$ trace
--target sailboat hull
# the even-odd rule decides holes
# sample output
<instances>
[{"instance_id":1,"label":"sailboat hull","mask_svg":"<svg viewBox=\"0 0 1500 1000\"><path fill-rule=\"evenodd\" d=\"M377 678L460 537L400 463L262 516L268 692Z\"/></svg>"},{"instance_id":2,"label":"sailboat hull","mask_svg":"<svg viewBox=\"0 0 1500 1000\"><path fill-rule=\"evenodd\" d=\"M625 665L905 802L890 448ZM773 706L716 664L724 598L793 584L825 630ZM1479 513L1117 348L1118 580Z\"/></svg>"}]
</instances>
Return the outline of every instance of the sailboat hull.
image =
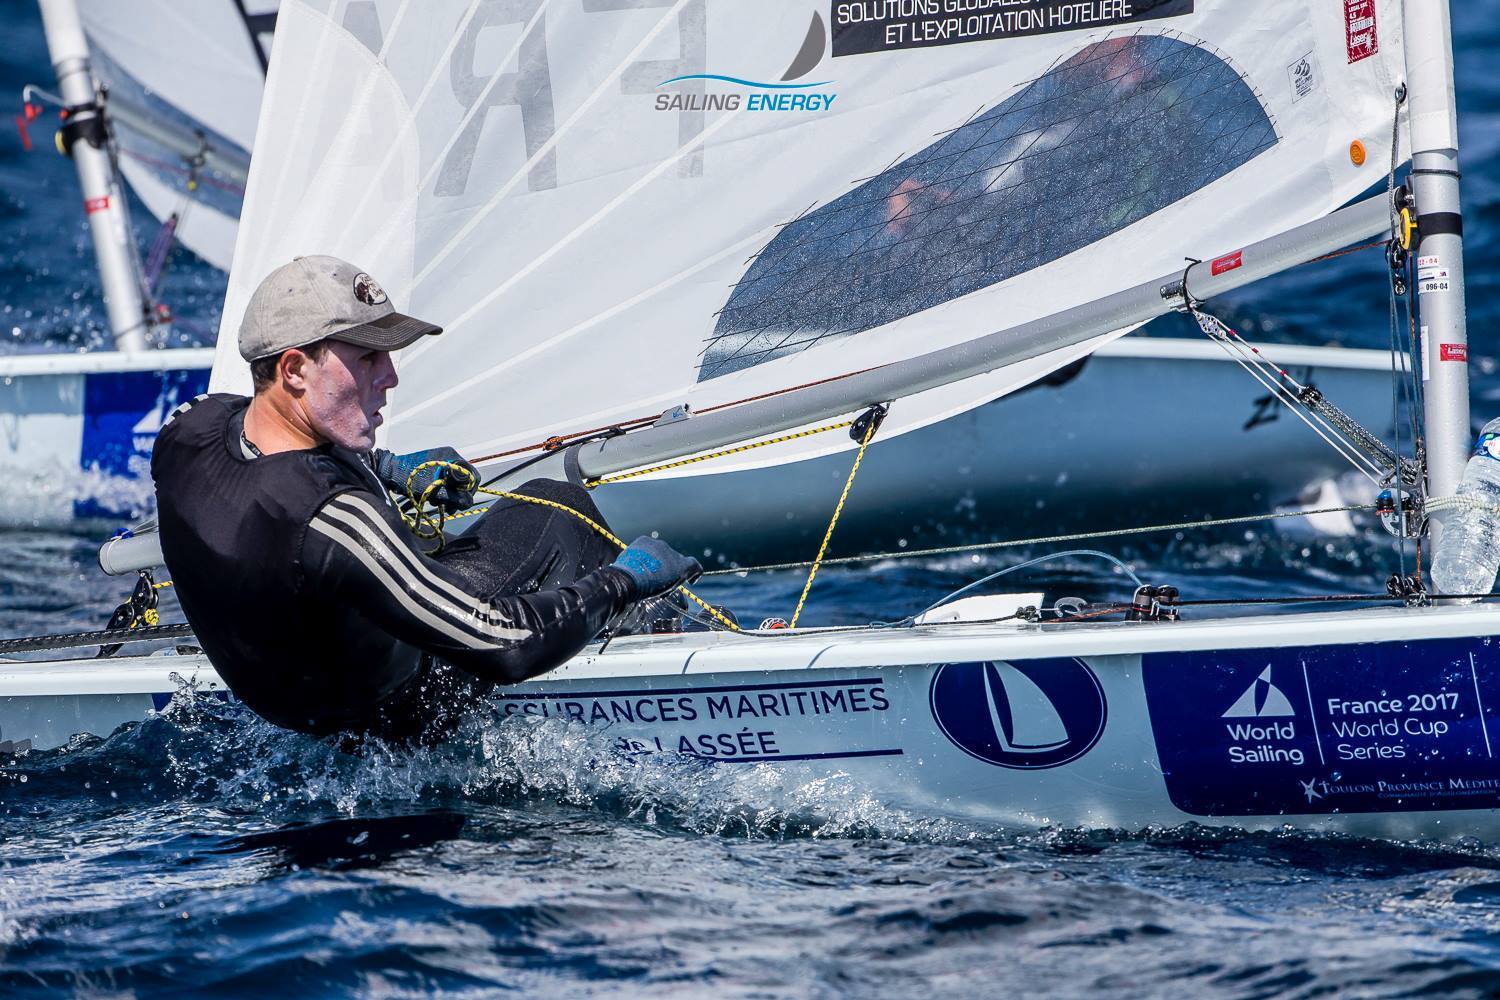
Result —
<instances>
[{"instance_id":1,"label":"sailboat hull","mask_svg":"<svg viewBox=\"0 0 1500 1000\"><path fill-rule=\"evenodd\" d=\"M777 636L694 635L619 639L602 655L584 654L546 677L496 693L494 710L503 717L547 718L556 726L591 726L601 751L720 767L770 766L790 789L838 774L888 805L927 815L961 817L1010 826L1138 828L1189 822L1259 828L1283 826L1395 837L1500 837L1500 644L1500 608L1468 607L1370 611L1179 623L1004 628L954 625L879 632L809 631ZM159 707L185 682L204 695L223 688L201 656L159 656L37 665L7 664L0 671L0 740L46 749L83 730L100 736ZM1003 739L975 686L1006 678L1020 670L1055 712L1067 736L1061 746L1018 746ZM1269 668L1269 692L1248 719L1231 711Z\"/></svg>"},{"instance_id":2,"label":"sailboat hull","mask_svg":"<svg viewBox=\"0 0 1500 1000\"><path fill-rule=\"evenodd\" d=\"M131 520L155 508L148 469L156 434L167 414L178 404L206 390L213 351L209 349L183 349L133 354L110 352L64 355L18 355L0 360L0 527L67 526L79 520Z\"/></svg>"}]
</instances>

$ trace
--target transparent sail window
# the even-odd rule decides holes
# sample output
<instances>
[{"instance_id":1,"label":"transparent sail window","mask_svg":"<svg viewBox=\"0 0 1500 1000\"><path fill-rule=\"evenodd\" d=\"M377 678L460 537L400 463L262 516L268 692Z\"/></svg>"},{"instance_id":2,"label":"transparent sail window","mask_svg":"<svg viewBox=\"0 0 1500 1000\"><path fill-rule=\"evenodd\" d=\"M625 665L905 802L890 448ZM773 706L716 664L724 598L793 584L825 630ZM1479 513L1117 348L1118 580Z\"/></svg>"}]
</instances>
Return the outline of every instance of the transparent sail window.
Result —
<instances>
[{"instance_id":1,"label":"transparent sail window","mask_svg":"<svg viewBox=\"0 0 1500 1000\"><path fill-rule=\"evenodd\" d=\"M1251 86L1219 55L1178 35L1137 34L1103 40L1080 51L1010 97L840 197L786 226L758 255L723 307L700 364L700 382L881 326L1024 273L1106 237L1192 194L1277 144L1276 128Z\"/></svg>"}]
</instances>

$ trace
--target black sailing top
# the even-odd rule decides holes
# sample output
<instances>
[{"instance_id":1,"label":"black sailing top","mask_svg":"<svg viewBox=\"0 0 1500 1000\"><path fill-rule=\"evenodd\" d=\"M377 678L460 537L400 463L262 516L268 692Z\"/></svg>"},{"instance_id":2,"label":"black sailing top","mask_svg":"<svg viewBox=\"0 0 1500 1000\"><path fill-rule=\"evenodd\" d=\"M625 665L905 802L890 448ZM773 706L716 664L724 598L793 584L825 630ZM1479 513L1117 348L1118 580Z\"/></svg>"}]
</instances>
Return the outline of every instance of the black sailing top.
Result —
<instances>
[{"instance_id":1,"label":"black sailing top","mask_svg":"<svg viewBox=\"0 0 1500 1000\"><path fill-rule=\"evenodd\" d=\"M557 666L581 649L631 599L633 587L625 573L607 566L558 589L490 600L469 593L462 576L421 552L362 456L334 445L256 457L241 445L245 397L219 394L199 397L176 410L158 437L152 459L163 553L181 605L210 661L237 697L266 719L280 726L320 735L375 728L384 704L421 676L428 653L485 681L517 683Z\"/></svg>"}]
</instances>

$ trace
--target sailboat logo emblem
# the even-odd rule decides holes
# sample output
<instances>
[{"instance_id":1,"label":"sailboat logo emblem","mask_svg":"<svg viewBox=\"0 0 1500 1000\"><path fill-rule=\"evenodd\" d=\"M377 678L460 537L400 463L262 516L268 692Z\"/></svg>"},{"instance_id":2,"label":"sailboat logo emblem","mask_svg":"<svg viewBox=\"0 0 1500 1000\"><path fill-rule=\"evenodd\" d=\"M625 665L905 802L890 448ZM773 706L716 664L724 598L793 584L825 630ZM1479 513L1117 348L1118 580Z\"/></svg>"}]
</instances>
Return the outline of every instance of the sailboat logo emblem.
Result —
<instances>
[{"instance_id":1,"label":"sailboat logo emblem","mask_svg":"<svg viewBox=\"0 0 1500 1000\"><path fill-rule=\"evenodd\" d=\"M1090 751L1102 734L1107 713L1103 689L1094 673L1079 659L1065 658L1011 662L999 661L944 665L936 671L929 696L935 720L946 737L967 754L995 765L1019 769L1043 769L1067 763Z\"/></svg>"},{"instance_id":2,"label":"sailboat logo emblem","mask_svg":"<svg viewBox=\"0 0 1500 1000\"><path fill-rule=\"evenodd\" d=\"M1271 682L1271 667L1267 665L1238 699L1222 714L1222 718L1261 718L1294 716L1296 712L1290 701L1282 690Z\"/></svg>"}]
</instances>

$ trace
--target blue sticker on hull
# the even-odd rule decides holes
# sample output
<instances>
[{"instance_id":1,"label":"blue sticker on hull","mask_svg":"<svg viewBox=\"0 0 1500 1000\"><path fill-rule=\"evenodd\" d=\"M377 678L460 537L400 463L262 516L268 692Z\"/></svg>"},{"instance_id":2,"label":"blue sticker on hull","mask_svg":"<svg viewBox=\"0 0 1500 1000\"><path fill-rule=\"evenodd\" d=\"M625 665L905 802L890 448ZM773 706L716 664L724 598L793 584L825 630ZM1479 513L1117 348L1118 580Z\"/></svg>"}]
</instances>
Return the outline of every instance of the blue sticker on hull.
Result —
<instances>
[{"instance_id":1,"label":"blue sticker on hull","mask_svg":"<svg viewBox=\"0 0 1500 1000\"><path fill-rule=\"evenodd\" d=\"M178 404L205 392L210 374L207 369L138 372L102 372L85 375L83 426L79 461L82 469L131 479L149 476L149 457L162 423ZM74 502L74 515L81 518L132 515L134 511L113 509L106 498L87 497Z\"/></svg>"},{"instance_id":2,"label":"blue sticker on hull","mask_svg":"<svg viewBox=\"0 0 1500 1000\"><path fill-rule=\"evenodd\" d=\"M1107 718L1107 707L1101 683L1085 663L1073 657L1011 662L1000 661L943 665L934 673L929 698L935 722L946 737L966 753L989 764L1020 770L1037 770L1061 766L1086 754L1102 736Z\"/></svg>"},{"instance_id":3,"label":"blue sticker on hull","mask_svg":"<svg viewBox=\"0 0 1500 1000\"><path fill-rule=\"evenodd\" d=\"M1168 793L1175 807L1197 816L1265 816L1493 808L1500 804L1500 649L1483 639L1472 639L1221 652L1150 654L1143 657L1143 678L1154 737Z\"/></svg>"}]
</instances>

